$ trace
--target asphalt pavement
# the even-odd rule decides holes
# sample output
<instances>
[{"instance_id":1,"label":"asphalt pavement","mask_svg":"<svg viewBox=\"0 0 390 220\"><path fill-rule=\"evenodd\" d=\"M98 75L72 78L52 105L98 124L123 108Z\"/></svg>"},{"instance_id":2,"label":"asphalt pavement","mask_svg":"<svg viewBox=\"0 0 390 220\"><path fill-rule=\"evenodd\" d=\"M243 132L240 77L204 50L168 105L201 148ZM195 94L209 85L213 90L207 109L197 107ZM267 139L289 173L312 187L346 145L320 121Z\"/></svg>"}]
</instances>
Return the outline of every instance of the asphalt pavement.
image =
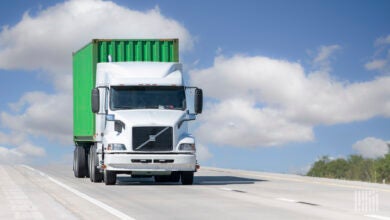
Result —
<instances>
[{"instance_id":1,"label":"asphalt pavement","mask_svg":"<svg viewBox=\"0 0 390 220\"><path fill-rule=\"evenodd\" d=\"M390 220L390 185L307 177L295 175L212 168L201 168L195 175L194 185L185 186L177 183L155 183L152 178L134 178L124 175L119 175L116 185L107 186L102 183L93 183L87 178L74 178L71 166L63 165L55 165L36 167L21 165L0 165L0 197L2 201L0 208L0 219L160 219L310 219L375 219Z\"/></svg>"}]
</instances>

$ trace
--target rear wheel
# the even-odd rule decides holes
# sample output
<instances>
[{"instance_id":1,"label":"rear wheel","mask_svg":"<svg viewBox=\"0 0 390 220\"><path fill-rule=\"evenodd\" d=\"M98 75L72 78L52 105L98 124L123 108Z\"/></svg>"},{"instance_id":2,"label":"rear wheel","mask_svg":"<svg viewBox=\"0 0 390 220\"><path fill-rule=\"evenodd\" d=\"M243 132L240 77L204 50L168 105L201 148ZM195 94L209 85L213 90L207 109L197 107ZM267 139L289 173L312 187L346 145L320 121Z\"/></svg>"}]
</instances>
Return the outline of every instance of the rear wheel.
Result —
<instances>
[{"instance_id":1,"label":"rear wheel","mask_svg":"<svg viewBox=\"0 0 390 220\"><path fill-rule=\"evenodd\" d=\"M85 148L81 146L76 146L74 152L73 169L75 177L80 178L82 178L86 176L88 171L87 168L86 156L85 152Z\"/></svg>"},{"instance_id":2,"label":"rear wheel","mask_svg":"<svg viewBox=\"0 0 390 220\"><path fill-rule=\"evenodd\" d=\"M185 171L181 172L181 180L183 185L191 185L193 184L194 172L192 171Z\"/></svg>"},{"instance_id":3,"label":"rear wheel","mask_svg":"<svg viewBox=\"0 0 390 220\"><path fill-rule=\"evenodd\" d=\"M116 182L116 173L112 171L104 170L104 179L105 185L114 185Z\"/></svg>"},{"instance_id":4,"label":"rear wheel","mask_svg":"<svg viewBox=\"0 0 390 220\"><path fill-rule=\"evenodd\" d=\"M92 146L91 145L89 156L89 168L90 178L91 182L102 182L103 178L103 175L97 167L98 163L98 160L96 150L96 145Z\"/></svg>"}]
</instances>

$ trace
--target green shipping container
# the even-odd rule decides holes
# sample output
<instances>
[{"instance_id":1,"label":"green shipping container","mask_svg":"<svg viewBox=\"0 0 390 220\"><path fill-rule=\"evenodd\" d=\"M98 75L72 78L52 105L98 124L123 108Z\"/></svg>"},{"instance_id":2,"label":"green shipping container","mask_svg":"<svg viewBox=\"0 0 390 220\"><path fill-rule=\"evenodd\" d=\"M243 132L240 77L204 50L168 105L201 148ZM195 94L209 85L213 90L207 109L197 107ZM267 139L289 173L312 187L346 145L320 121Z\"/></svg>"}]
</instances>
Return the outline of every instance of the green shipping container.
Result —
<instances>
[{"instance_id":1,"label":"green shipping container","mask_svg":"<svg viewBox=\"0 0 390 220\"><path fill-rule=\"evenodd\" d=\"M141 61L164 62L179 62L178 49L178 39L94 39L94 40L73 54L73 126L74 140L76 144L81 144L94 141L95 123L94 115L91 110L91 90L95 87L96 71L96 64L102 62L108 62L108 56L111 55L111 62L128 62Z\"/></svg>"}]
</instances>

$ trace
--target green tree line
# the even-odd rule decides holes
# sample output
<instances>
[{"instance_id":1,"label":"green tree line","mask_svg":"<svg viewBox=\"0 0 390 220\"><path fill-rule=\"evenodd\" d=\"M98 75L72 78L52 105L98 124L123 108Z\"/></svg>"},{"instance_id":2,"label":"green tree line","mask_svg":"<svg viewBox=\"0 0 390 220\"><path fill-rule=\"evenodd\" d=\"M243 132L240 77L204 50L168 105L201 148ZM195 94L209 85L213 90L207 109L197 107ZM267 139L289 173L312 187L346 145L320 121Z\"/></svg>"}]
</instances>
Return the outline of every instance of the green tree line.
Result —
<instances>
[{"instance_id":1,"label":"green tree line","mask_svg":"<svg viewBox=\"0 0 390 220\"><path fill-rule=\"evenodd\" d=\"M310 170L308 171L307 176L320 177L340 179L352 180L356 180L369 182L386 183L390 183L390 154L386 154L384 157L373 159L364 158L359 155L350 155L347 159L339 158L332 161L328 156L324 156L314 163Z\"/></svg>"}]
</instances>

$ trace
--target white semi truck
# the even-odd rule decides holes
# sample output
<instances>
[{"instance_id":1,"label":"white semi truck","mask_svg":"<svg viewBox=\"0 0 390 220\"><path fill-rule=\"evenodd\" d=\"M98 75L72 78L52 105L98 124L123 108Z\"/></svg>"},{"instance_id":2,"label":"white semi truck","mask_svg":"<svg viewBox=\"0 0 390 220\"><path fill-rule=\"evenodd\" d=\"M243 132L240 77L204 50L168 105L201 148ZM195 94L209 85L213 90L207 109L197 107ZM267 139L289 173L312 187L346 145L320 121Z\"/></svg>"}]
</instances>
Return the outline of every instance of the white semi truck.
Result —
<instances>
[{"instance_id":1,"label":"white semi truck","mask_svg":"<svg viewBox=\"0 0 390 220\"><path fill-rule=\"evenodd\" d=\"M116 184L117 174L129 174L134 177L153 176L156 182L181 182L185 185L193 184L193 178L198 166L196 158L196 145L195 138L189 133L188 122L196 119L196 115L202 112L203 95L200 88L185 86L182 66L178 61L178 42L175 38L166 40L94 40L73 55L74 97L74 139L75 145L73 169L76 177L84 177L89 176L92 182L101 182L103 179L106 185Z\"/></svg>"}]
</instances>

